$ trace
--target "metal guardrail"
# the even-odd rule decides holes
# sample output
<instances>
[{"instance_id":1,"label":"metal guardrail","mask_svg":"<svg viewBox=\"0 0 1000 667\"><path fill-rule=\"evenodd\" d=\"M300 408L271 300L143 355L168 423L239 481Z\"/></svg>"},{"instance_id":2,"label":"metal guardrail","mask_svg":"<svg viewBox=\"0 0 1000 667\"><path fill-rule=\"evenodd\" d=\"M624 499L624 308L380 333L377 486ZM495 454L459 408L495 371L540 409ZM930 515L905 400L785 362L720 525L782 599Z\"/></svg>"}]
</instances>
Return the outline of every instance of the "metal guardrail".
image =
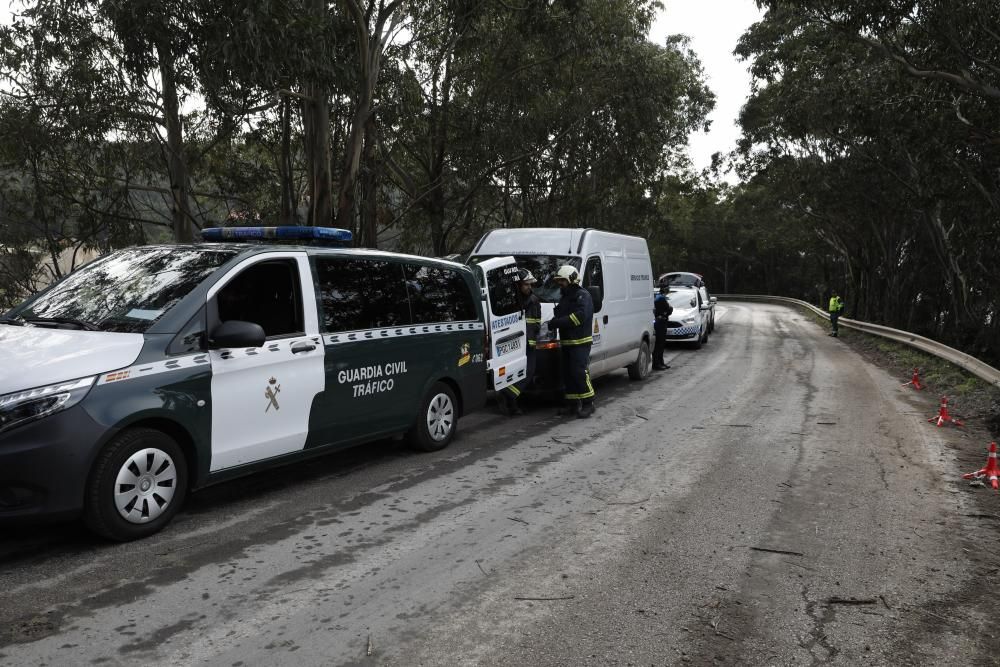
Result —
<instances>
[{"instance_id":1,"label":"metal guardrail","mask_svg":"<svg viewBox=\"0 0 1000 667\"><path fill-rule=\"evenodd\" d=\"M879 325L840 317L839 325L866 333L879 336L905 344L938 357L955 365L996 387L1000 387L1000 370L972 356L941 343L916 334ZM829 319L829 313L805 301L786 297L774 296L731 294L733 295L715 295L721 300L746 301L762 301L784 303L803 307L822 317Z\"/></svg>"}]
</instances>

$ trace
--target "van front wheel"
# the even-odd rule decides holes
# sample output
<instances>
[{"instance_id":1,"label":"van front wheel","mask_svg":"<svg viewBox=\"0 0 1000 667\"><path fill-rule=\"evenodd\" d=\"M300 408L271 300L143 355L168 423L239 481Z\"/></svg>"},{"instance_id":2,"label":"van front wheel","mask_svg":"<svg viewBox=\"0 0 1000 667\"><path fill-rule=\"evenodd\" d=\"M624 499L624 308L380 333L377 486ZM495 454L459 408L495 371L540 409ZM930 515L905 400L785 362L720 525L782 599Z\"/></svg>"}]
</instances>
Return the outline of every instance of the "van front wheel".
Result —
<instances>
[{"instance_id":1,"label":"van front wheel","mask_svg":"<svg viewBox=\"0 0 1000 667\"><path fill-rule=\"evenodd\" d=\"M643 340L640 346L636 362L627 366L627 369L630 380L639 381L646 379L649 375L651 371L652 359L648 341Z\"/></svg>"},{"instance_id":2,"label":"van front wheel","mask_svg":"<svg viewBox=\"0 0 1000 667\"><path fill-rule=\"evenodd\" d=\"M136 428L124 432L109 443L97 458L86 491L84 518L87 525L93 532L110 539L123 542L143 538L156 533L170 522L183 502L187 489L187 469L183 452L174 440L162 432L146 428Z\"/></svg>"},{"instance_id":3,"label":"van front wheel","mask_svg":"<svg viewBox=\"0 0 1000 667\"><path fill-rule=\"evenodd\" d=\"M454 437L457 429L457 403L453 390L446 384L438 382L431 387L421 404L421 408L415 424L408 435L409 444L416 450L428 452L440 450L448 446Z\"/></svg>"}]
</instances>

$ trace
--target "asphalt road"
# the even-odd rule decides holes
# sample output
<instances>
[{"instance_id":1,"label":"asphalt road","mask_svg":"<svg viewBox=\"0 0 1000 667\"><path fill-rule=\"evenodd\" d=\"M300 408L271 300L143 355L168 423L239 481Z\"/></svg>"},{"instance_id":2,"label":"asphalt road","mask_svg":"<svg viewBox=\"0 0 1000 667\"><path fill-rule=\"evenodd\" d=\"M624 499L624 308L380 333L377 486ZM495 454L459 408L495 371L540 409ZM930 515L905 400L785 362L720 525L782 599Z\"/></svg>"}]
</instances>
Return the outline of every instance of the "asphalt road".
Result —
<instances>
[{"instance_id":1,"label":"asphalt road","mask_svg":"<svg viewBox=\"0 0 1000 667\"><path fill-rule=\"evenodd\" d=\"M547 406L510 421L488 410L462 420L459 437L446 452L416 455L391 441L223 485L195 495L167 531L139 543L103 544L72 524L5 531L0 540L0 665L362 665L965 664L994 659L998 644L990 624L997 610L987 589L1000 567L995 525L984 520L983 504L997 500L962 484L947 439L962 437L926 424L931 398L901 389L899 380L872 366L798 312L777 305L725 303L710 343L701 350L671 349L673 368L644 383L629 383L624 370L596 383L599 411L591 421L558 419Z\"/></svg>"}]
</instances>

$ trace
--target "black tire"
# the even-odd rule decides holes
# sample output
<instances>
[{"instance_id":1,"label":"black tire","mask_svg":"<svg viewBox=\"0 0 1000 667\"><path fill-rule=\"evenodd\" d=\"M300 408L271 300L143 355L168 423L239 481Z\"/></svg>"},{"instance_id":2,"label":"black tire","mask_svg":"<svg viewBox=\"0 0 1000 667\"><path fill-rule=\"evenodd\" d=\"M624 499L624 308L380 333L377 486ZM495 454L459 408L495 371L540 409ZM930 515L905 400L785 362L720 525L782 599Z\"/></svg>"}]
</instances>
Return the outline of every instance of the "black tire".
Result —
<instances>
[{"instance_id":1,"label":"black tire","mask_svg":"<svg viewBox=\"0 0 1000 667\"><path fill-rule=\"evenodd\" d=\"M631 381L641 381L646 379L651 373L652 359L648 340L643 340L640 346L636 362L627 366L628 375Z\"/></svg>"},{"instance_id":2,"label":"black tire","mask_svg":"<svg viewBox=\"0 0 1000 667\"><path fill-rule=\"evenodd\" d=\"M699 329L699 334L697 339L692 342L692 348L696 350L701 349L705 338L704 331Z\"/></svg>"},{"instance_id":3,"label":"black tire","mask_svg":"<svg viewBox=\"0 0 1000 667\"><path fill-rule=\"evenodd\" d=\"M125 431L108 443L100 453L92 469L85 492L84 519L87 526L95 533L112 540L124 542L148 537L164 528L174 517L186 497L188 481L187 464L182 450L174 440L162 432L147 428L138 428ZM121 479L130 479L131 475L138 484L119 484ZM126 504L123 509L119 509L119 502Z\"/></svg>"},{"instance_id":4,"label":"black tire","mask_svg":"<svg viewBox=\"0 0 1000 667\"><path fill-rule=\"evenodd\" d=\"M458 418L458 405L453 389L443 382L437 382L429 390L422 401L417 418L407 437L410 446L418 451L429 452L441 450L448 446L456 435Z\"/></svg>"}]
</instances>

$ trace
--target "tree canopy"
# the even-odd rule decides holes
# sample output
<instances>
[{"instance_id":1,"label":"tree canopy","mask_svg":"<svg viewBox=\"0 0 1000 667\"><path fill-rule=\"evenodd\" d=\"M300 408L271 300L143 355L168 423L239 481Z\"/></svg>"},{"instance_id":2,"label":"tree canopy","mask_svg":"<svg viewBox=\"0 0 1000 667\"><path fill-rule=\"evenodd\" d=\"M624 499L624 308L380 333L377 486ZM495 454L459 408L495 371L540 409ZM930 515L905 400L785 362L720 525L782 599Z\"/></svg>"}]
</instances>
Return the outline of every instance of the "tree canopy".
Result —
<instances>
[{"instance_id":1,"label":"tree canopy","mask_svg":"<svg viewBox=\"0 0 1000 667\"><path fill-rule=\"evenodd\" d=\"M7 291L7 304L33 287L23 268L33 257L59 255L68 247L109 248L137 242L192 240L200 227L227 224L307 224L346 226L362 244L439 255L467 250L485 229L498 226L592 226L639 231L654 229L660 220L654 196L662 179L690 172L684 153L688 133L704 126L714 102L696 57L680 36L655 45L647 37L658 3L652 0L553 0L520 4L487 0L316 0L216 2L33 0L0 33L0 123L5 139L0 149L0 271L17 270L21 287Z\"/></svg>"}]
</instances>

